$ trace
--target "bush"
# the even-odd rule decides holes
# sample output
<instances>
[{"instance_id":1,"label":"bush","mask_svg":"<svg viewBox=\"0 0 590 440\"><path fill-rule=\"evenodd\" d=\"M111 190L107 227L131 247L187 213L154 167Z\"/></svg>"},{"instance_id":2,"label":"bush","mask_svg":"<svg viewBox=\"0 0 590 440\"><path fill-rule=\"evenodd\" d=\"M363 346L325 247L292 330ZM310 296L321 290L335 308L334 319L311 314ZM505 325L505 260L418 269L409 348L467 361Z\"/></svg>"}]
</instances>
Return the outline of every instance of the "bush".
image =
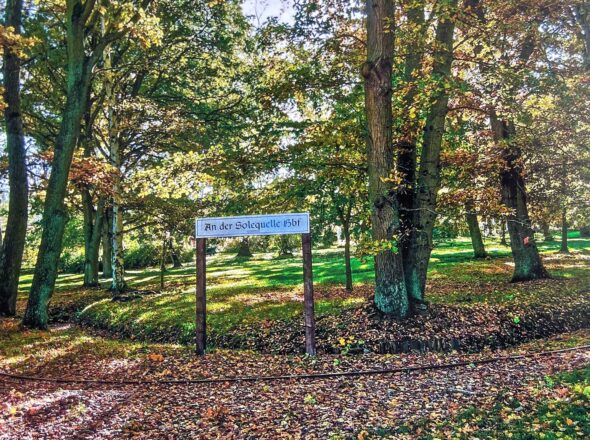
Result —
<instances>
[{"instance_id":1,"label":"bush","mask_svg":"<svg viewBox=\"0 0 590 440\"><path fill-rule=\"evenodd\" d=\"M337 240L337 235L336 233L333 229L329 228L322 232L323 233L321 237L320 243L322 247L328 248L334 245Z\"/></svg>"},{"instance_id":2,"label":"bush","mask_svg":"<svg viewBox=\"0 0 590 440\"><path fill-rule=\"evenodd\" d=\"M301 241L299 236L293 235L280 235L278 236L274 236L272 241L274 246L278 252L278 258L285 258L292 257L295 250L301 246Z\"/></svg>"},{"instance_id":3,"label":"bush","mask_svg":"<svg viewBox=\"0 0 590 440\"><path fill-rule=\"evenodd\" d=\"M131 248L125 252L124 261L125 268L130 269L136 269L159 265L160 261L161 249L150 242L138 244L137 246Z\"/></svg>"},{"instance_id":4,"label":"bush","mask_svg":"<svg viewBox=\"0 0 590 440\"><path fill-rule=\"evenodd\" d=\"M63 252L60 258L58 268L59 272L70 273L84 273L84 267L85 259L83 254L79 254L67 252Z\"/></svg>"},{"instance_id":5,"label":"bush","mask_svg":"<svg viewBox=\"0 0 590 440\"><path fill-rule=\"evenodd\" d=\"M580 237L586 238L590 238L590 225L585 225L587 226L582 226L580 229Z\"/></svg>"}]
</instances>

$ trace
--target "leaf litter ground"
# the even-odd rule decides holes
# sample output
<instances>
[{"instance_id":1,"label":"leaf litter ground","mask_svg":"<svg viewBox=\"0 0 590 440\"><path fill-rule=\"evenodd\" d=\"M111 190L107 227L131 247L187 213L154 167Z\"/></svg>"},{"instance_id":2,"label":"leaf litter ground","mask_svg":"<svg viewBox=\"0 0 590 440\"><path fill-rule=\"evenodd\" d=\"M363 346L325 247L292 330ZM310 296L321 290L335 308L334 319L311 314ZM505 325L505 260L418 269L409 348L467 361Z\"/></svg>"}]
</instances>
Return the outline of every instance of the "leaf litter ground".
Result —
<instances>
[{"instance_id":1,"label":"leaf litter ground","mask_svg":"<svg viewBox=\"0 0 590 440\"><path fill-rule=\"evenodd\" d=\"M288 438L370 438L380 436L395 438L415 438L424 426L438 426L457 416L467 407L490 408L500 400L512 398L525 409L539 399L539 392L558 394L564 392L542 386L548 378L557 373L590 366L590 350L564 353L547 357L466 366L452 369L360 377L346 377L327 379L197 385L98 386L39 383L5 380L0 381L0 438ZM540 340L507 350L469 354L452 353L400 354L321 355L314 359L303 356L266 355L241 351L217 351L197 359L187 347L169 345L143 344L101 338L69 326L56 327L50 332L20 332L15 321L5 319L2 323L0 368L5 371L59 378L73 378L150 380L309 373L410 366L473 360L512 353L550 349L590 343L590 331L584 330L545 340ZM399 429L414 426L409 434ZM468 438L477 437L467 431Z\"/></svg>"}]
</instances>

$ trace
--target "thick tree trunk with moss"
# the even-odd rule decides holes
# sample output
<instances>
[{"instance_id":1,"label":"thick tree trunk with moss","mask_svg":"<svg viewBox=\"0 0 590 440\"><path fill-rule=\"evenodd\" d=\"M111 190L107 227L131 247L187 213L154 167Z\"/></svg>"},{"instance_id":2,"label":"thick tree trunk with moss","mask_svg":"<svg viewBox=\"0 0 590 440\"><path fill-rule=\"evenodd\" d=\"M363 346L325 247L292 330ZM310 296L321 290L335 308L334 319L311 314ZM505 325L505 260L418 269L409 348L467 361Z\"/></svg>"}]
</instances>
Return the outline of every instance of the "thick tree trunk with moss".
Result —
<instances>
[{"instance_id":1,"label":"thick tree trunk with moss","mask_svg":"<svg viewBox=\"0 0 590 440\"><path fill-rule=\"evenodd\" d=\"M26 156L20 101L20 60L8 43L4 48L3 73L4 99L6 107L4 111L6 131L6 145L8 153L9 195L9 208L4 240L0 239L0 315L11 316L16 315L16 302L27 228L28 210L28 190ZM5 25L13 27L15 33L20 34L22 17L22 0L7 0L5 14Z\"/></svg>"},{"instance_id":2,"label":"thick tree trunk with moss","mask_svg":"<svg viewBox=\"0 0 590 440\"><path fill-rule=\"evenodd\" d=\"M437 82L436 87L424 130L419 170L418 170L415 194L411 217L411 228L403 233L409 242L403 248L403 263L406 287L413 310L417 312L423 312L426 308L424 301L428 265L433 245L432 234L436 217L436 198L440 183L440 156L449 99L448 91L453 57L453 45L455 24L452 18L457 6L457 0L453 0L448 3L449 12L441 15L436 30L434 60L432 71L432 76Z\"/></svg>"},{"instance_id":3,"label":"thick tree trunk with moss","mask_svg":"<svg viewBox=\"0 0 590 440\"><path fill-rule=\"evenodd\" d=\"M372 208L372 225L373 237L380 249L375 256L375 305L380 311L398 318L405 318L410 312L409 302L404 278L401 253L392 248L398 237L400 218L395 190L386 179L394 168L394 155L392 141L392 94L391 83L394 34L394 6L392 0L366 0L367 24L367 60L363 66L362 71L365 83L365 108L368 132L368 153L369 195Z\"/></svg>"},{"instance_id":4,"label":"thick tree trunk with moss","mask_svg":"<svg viewBox=\"0 0 590 440\"><path fill-rule=\"evenodd\" d=\"M560 253L564 253L567 254L569 253L568 240L568 234L569 226L567 220L567 208L563 206L562 211L562 219L561 244Z\"/></svg>"},{"instance_id":5,"label":"thick tree trunk with moss","mask_svg":"<svg viewBox=\"0 0 590 440\"><path fill-rule=\"evenodd\" d=\"M500 175L502 202L511 211L507 218L507 225L512 253L515 265L512 281L514 282L548 278L549 276L543 265L538 249L535 242L527 207L527 199L521 165L521 154L519 148L510 143L514 136L514 126L509 122L499 120L493 111L490 118L494 139L497 143L504 143L502 154L505 166Z\"/></svg>"},{"instance_id":6,"label":"thick tree trunk with moss","mask_svg":"<svg viewBox=\"0 0 590 440\"><path fill-rule=\"evenodd\" d=\"M43 231L27 307L23 322L26 326L43 329L47 328L48 314L48 304L54 289L67 215L64 201L73 154L80 134L81 119L86 108L92 63L91 58L86 56L84 44L86 40L85 29L85 22L90 13L81 2L72 0L67 2L66 22L67 36L67 74L66 101L59 132L56 141L51 168L51 173L47 187L42 221Z\"/></svg>"},{"instance_id":7,"label":"thick tree trunk with moss","mask_svg":"<svg viewBox=\"0 0 590 440\"><path fill-rule=\"evenodd\" d=\"M468 225L470 236L474 253L474 258L479 259L488 257L483 240L477 215L474 204L472 200L468 200L465 205L466 215L466 221Z\"/></svg>"}]
</instances>

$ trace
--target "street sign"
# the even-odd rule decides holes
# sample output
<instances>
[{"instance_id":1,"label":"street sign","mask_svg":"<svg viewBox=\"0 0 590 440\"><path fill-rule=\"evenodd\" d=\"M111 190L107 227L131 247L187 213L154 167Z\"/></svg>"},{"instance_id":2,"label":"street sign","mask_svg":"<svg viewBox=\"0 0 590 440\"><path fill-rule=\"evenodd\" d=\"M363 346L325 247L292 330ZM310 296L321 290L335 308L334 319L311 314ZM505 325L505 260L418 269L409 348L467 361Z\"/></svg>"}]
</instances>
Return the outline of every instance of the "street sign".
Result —
<instances>
[{"instance_id":1,"label":"street sign","mask_svg":"<svg viewBox=\"0 0 590 440\"><path fill-rule=\"evenodd\" d=\"M246 216L200 218L196 219L196 238L215 238L249 236L272 235L306 234L310 232L310 228L309 213L286 213L282 214L252 215Z\"/></svg>"},{"instance_id":2,"label":"street sign","mask_svg":"<svg viewBox=\"0 0 590 440\"><path fill-rule=\"evenodd\" d=\"M287 213L277 214L207 218L197 218L196 223L196 311L196 353L204 356L206 349L207 332L206 326L206 238L216 238L261 235L278 235L301 234L302 240L304 299L305 350L308 355L316 355L312 260L312 247L310 229L309 213Z\"/></svg>"}]
</instances>

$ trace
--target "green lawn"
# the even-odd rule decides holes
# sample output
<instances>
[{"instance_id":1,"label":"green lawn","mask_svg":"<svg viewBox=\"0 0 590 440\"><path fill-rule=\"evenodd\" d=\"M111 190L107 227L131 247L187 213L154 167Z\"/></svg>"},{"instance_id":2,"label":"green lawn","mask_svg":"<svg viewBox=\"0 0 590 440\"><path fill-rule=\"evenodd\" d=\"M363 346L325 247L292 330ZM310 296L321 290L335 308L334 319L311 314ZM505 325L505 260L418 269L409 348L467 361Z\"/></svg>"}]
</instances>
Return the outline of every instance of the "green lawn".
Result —
<instances>
[{"instance_id":1,"label":"green lawn","mask_svg":"<svg viewBox=\"0 0 590 440\"><path fill-rule=\"evenodd\" d=\"M221 333L240 324L264 323L276 319L287 319L302 314L302 265L300 255L290 259L275 259L272 253L258 254L248 260L240 260L229 254L219 254L209 258L207 272L208 326L212 331ZM82 275L65 274L60 276L52 304L54 310L66 305L70 307L90 304L80 314L84 322L140 339L189 341L194 333L194 291L195 271L193 265L166 271L166 289L162 292L128 302L112 302L104 290L81 290ZM433 302L445 303L501 302L529 299L543 292L544 286L513 285L508 283L512 271L509 248L492 241L486 243L491 258L483 261L473 260L470 241L466 237L438 244L433 253L430 265L428 299ZM373 264L370 258L365 261L354 258L352 264L356 288L353 293L346 293L341 287L345 281L342 249L314 250L314 280L316 287L316 315L333 314L362 303L370 289L361 286L373 283ZM576 257L558 257L559 242L539 243L552 275L574 281L565 286L563 294L579 291L580 286L587 285L590 278L590 240L581 238L573 232L569 244ZM126 278L132 288L159 290L159 272L156 268L140 271L129 271ZM32 276L28 274L22 278L20 307L24 307L24 301Z\"/></svg>"}]
</instances>

